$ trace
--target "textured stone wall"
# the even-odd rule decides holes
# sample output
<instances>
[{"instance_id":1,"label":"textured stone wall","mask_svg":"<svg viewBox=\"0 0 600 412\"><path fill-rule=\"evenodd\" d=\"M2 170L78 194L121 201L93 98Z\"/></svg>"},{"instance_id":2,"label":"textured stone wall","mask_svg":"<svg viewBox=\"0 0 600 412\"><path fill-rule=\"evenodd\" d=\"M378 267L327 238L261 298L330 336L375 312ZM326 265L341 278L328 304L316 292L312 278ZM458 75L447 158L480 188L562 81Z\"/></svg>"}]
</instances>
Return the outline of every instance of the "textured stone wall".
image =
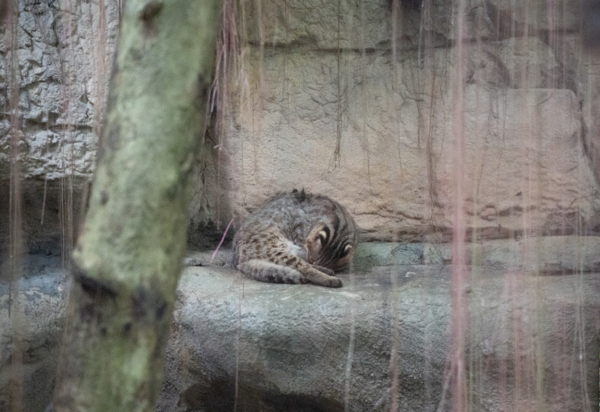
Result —
<instances>
[{"instance_id":1,"label":"textured stone wall","mask_svg":"<svg viewBox=\"0 0 600 412\"><path fill-rule=\"evenodd\" d=\"M99 2L41 1L20 0L18 4L18 21L4 20L0 32L0 178L0 249L9 241L8 232L11 162L18 158L17 168L23 189L23 205L22 209L24 237L27 247L33 251L40 249L61 251L54 246L71 242L85 192L85 183L90 180L95 166L99 127L101 125L113 52L118 31L119 0L106 0ZM9 97L17 91L18 103ZM16 141L16 156L11 152Z\"/></svg>"},{"instance_id":2,"label":"textured stone wall","mask_svg":"<svg viewBox=\"0 0 600 412\"><path fill-rule=\"evenodd\" d=\"M190 241L204 248L219 238L230 219L235 218L234 224L274 192L299 187L328 194L350 207L368 240L448 240L452 223L457 164L461 166L466 183L466 207L468 231L482 238L598 232L599 202L599 57L580 48L580 2L535 0L527 2L468 0L462 32L464 56L457 56L459 38L456 1L400 1L398 10L388 0L300 1L238 1L236 32L229 30L230 40L239 39L241 54L234 59L226 82L228 93L216 106L225 121L205 139L206 149L197 161L197 183L190 215ZM21 0L18 27L14 41L5 23L0 33L0 183L0 215L7 224L0 225L0 239L7 239L11 138L10 119L18 125L18 147L26 204L31 205L25 216L25 239L60 239L64 222L74 221L85 193L83 186L93 172L109 73L118 29L120 1L82 2ZM463 159L454 158L456 107L461 108L465 147ZM9 101L12 66L19 81L18 116L11 118L14 107ZM458 96L459 68L464 74L465 84Z\"/></svg>"},{"instance_id":3,"label":"textured stone wall","mask_svg":"<svg viewBox=\"0 0 600 412\"><path fill-rule=\"evenodd\" d=\"M6 179L10 157L11 132L9 111L14 108L5 98L9 94L13 75L19 80L18 128L22 176L26 178L41 178L51 180L72 175L90 177L94 169L97 138L94 132L101 120L111 59L118 28L118 14L117 1L104 1L105 9L101 11L96 2L20 1L19 8L18 27L16 35L17 51L11 49L11 34L6 23L0 37L2 71L0 81L0 87L3 91L1 101L5 109L0 124L0 178ZM11 68L16 58L18 66L17 72L11 75Z\"/></svg>"},{"instance_id":4,"label":"textured stone wall","mask_svg":"<svg viewBox=\"0 0 600 412\"><path fill-rule=\"evenodd\" d=\"M578 2L562 1L551 2L467 1L463 30L458 31L456 2L424 1L422 7L406 1L395 11L386 0L328 2L316 1L262 1L260 9L247 6L246 42L242 44L245 59L232 77L234 104L223 132L224 149L221 164L222 205L232 205L221 214L225 224L231 216L243 216L262 202L271 192L299 187L330 195L349 207L364 231L364 238L385 240L446 239L451 232L457 173L464 174L467 227L478 238L499 238L526 235L553 235L597 231L599 206L597 161L598 145L598 57L580 48ZM457 130L463 130L464 155L457 158L454 152ZM463 58L457 55L461 35L463 39ZM465 87L458 88L463 72Z\"/></svg>"}]
</instances>

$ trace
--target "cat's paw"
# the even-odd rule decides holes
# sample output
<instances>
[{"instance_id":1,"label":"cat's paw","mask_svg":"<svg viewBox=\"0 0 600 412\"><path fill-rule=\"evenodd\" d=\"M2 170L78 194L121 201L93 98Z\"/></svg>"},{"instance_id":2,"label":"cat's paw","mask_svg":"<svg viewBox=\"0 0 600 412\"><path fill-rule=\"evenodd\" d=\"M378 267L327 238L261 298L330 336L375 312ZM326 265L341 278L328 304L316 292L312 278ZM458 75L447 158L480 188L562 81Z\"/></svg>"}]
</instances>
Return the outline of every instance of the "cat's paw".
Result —
<instances>
[{"instance_id":1,"label":"cat's paw","mask_svg":"<svg viewBox=\"0 0 600 412\"><path fill-rule=\"evenodd\" d=\"M337 278L333 277L330 277L332 278L328 279L328 283L323 285L324 286L330 287L333 288L339 288L343 286L343 284L341 280Z\"/></svg>"},{"instance_id":2,"label":"cat's paw","mask_svg":"<svg viewBox=\"0 0 600 412\"><path fill-rule=\"evenodd\" d=\"M312 265L313 267L314 268L328 275L329 276L334 276L335 274L336 273L332 270L328 268L322 266L316 265Z\"/></svg>"}]
</instances>

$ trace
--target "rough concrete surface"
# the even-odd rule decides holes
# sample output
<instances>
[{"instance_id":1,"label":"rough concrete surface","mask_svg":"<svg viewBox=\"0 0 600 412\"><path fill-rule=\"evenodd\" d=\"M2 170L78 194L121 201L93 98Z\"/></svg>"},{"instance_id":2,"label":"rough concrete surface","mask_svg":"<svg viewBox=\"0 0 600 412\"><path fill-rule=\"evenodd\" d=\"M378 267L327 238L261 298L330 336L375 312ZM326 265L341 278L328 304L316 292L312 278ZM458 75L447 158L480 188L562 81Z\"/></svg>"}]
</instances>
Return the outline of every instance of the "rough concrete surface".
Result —
<instances>
[{"instance_id":1,"label":"rough concrete surface","mask_svg":"<svg viewBox=\"0 0 600 412\"><path fill-rule=\"evenodd\" d=\"M405 411L447 410L451 400L447 379L453 334L451 324L451 264L422 265L423 257L432 252L421 244L362 244L356 267L362 270L340 276L345 286L339 290L303 285L282 285L262 283L246 279L230 267L231 251L222 248L211 263L212 252L189 252L178 291L178 299L167 354L166 375L157 411L195 410L216 412L232 410L234 403L239 411L343 411L388 411L394 401ZM597 381L597 326L600 322L600 274L596 272L536 277L527 267L510 266L510 253L523 249L522 243L506 244L499 241L479 257L480 266L469 266L463 293L469 312L465 355L470 385L469 401L475 411L526 411L543 404L550 411L586 411L587 399L593 403ZM24 388L23 404L28 412L43 411L51 397L65 311L65 272L60 256L29 255L9 313L9 289L7 261L0 269L0 411L15 388L9 376L16 370ZM520 241L540 244L547 253L540 255L540 263L556 258L552 248L563 242L566 253L578 245L575 239L557 238L554 246L544 238ZM581 237L581 260L592 259L590 240ZM11 370L11 362L21 356L22 366Z\"/></svg>"},{"instance_id":2,"label":"rough concrete surface","mask_svg":"<svg viewBox=\"0 0 600 412\"><path fill-rule=\"evenodd\" d=\"M450 397L447 379L453 336L451 325L451 267L414 266L375 267L371 272L340 276L346 285L338 290L315 287L265 284L245 279L238 273L228 268L188 267L183 274L168 355L166 378L158 411L175 411L177 403L199 411L289 411L389 411L396 393L400 411L449 410ZM600 275L594 274L541 278L519 273L510 274L491 267L469 267L470 278L464 289L469 316L465 360L471 387L476 390L468 399L474 411L525 411L535 405L553 411L584 411L595 403L597 356L597 324L600 313Z\"/></svg>"}]
</instances>

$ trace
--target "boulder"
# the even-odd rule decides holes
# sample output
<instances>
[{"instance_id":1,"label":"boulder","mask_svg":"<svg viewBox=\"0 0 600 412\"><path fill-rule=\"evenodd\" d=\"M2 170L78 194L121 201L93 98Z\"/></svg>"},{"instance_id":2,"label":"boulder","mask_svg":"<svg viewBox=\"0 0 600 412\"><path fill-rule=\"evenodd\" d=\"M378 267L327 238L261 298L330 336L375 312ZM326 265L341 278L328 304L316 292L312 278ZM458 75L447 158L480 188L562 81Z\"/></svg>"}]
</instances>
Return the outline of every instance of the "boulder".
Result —
<instances>
[{"instance_id":1,"label":"boulder","mask_svg":"<svg viewBox=\"0 0 600 412\"><path fill-rule=\"evenodd\" d=\"M178 300L168 352L166 376L157 411L176 411L178 405L193 411L381 411L396 408L405 411L447 411L452 403L450 362L453 345L458 344L459 337L452 325L452 267L399 266L374 268L371 272L341 275L345 287L336 290L306 285L282 285L261 283L243 278L238 272L222 267L185 268L178 292ZM472 410L501 411L531 410L574 411L590 410L596 401L598 336L596 327L600 314L600 275L596 273L540 278L517 272L505 272L492 267L468 267L468 280L463 288L467 326L464 341L464 361L469 388L468 402Z\"/></svg>"}]
</instances>

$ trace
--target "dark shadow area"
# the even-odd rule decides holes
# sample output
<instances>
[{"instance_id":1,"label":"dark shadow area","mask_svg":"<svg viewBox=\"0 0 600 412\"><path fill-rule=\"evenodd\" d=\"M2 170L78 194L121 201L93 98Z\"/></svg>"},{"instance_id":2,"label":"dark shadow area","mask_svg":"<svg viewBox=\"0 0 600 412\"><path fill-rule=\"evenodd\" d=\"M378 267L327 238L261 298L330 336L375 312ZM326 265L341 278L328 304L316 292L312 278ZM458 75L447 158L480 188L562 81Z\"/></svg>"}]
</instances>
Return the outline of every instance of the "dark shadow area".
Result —
<instances>
[{"instance_id":1,"label":"dark shadow area","mask_svg":"<svg viewBox=\"0 0 600 412\"><path fill-rule=\"evenodd\" d=\"M330 399L298 394L283 394L275 387L268 390L263 390L245 385L239 385L237 392L237 402L236 398L236 387L228 380L214 380L210 386L199 384L192 385L181 394L179 406L185 406L187 411L202 410L217 412L228 412L235 410L242 412L275 412L279 411L298 412L340 412L344 410L344 406L338 402Z\"/></svg>"}]
</instances>

